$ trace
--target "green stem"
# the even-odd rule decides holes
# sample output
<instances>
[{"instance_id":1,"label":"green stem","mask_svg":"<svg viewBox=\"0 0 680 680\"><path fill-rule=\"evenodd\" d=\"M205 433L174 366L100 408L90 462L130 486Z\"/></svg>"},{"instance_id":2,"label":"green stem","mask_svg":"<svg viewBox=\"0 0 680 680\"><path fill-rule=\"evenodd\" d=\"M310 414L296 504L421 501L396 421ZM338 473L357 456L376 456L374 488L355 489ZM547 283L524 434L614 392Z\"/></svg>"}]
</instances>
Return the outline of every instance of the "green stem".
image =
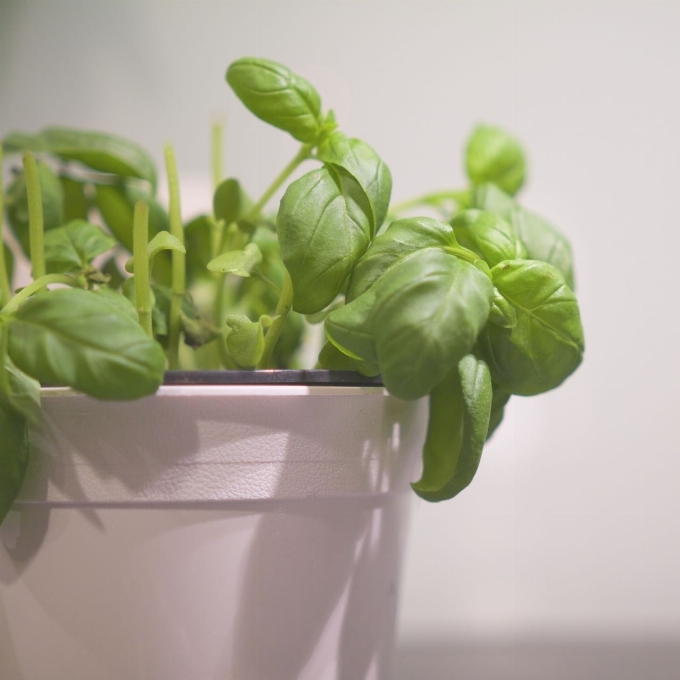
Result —
<instances>
[{"instance_id":1,"label":"green stem","mask_svg":"<svg viewBox=\"0 0 680 680\"><path fill-rule=\"evenodd\" d=\"M29 223L29 236L30 254L32 266L32 277L37 280L46 274L46 269L44 251L44 224L40 181L36 162L32 152L26 152L23 157L23 164L24 168L28 203Z\"/></svg>"},{"instance_id":2,"label":"green stem","mask_svg":"<svg viewBox=\"0 0 680 680\"><path fill-rule=\"evenodd\" d=\"M297 168L302 162L310 157L310 153L314 144L303 144L294 158L290 161L267 189L261 197L244 218L248 221L253 221L259 217L262 210L271 198L281 186Z\"/></svg>"},{"instance_id":3,"label":"green stem","mask_svg":"<svg viewBox=\"0 0 680 680\"><path fill-rule=\"evenodd\" d=\"M251 222L257 219L268 202L276 192L297 168L303 162L309 158L314 144L303 144L293 159L287 164L245 216L245 220ZM265 350L259 366L268 364L275 344L281 332L281 328L292 303L292 284L290 284L290 299L280 320L275 320L265 336ZM214 312L215 322L220 328L222 323L224 304L224 290L226 279L226 274L221 274L217 277ZM220 341L224 346L220 348L223 363L228 367L233 363L229 356L229 362L225 361L228 355L225 341ZM277 308L276 314L279 314L279 306L283 309L287 305L282 303L287 281L291 283L287 273ZM224 239L219 252L224 252L231 225L225 225Z\"/></svg>"},{"instance_id":4,"label":"green stem","mask_svg":"<svg viewBox=\"0 0 680 680\"><path fill-rule=\"evenodd\" d=\"M424 205L428 205L445 201L464 202L469 195L468 191L443 190L426 194L398 203L390 208L390 215L395 215L406 210Z\"/></svg>"},{"instance_id":5,"label":"green stem","mask_svg":"<svg viewBox=\"0 0 680 680\"><path fill-rule=\"evenodd\" d=\"M277 305L274 319L265 336L265 344L263 354L256 368L261 369L270 367L272 354L282 330L287 316L292 307L293 299L293 288L290 276L286 271L284 278L280 297Z\"/></svg>"},{"instance_id":6,"label":"green stem","mask_svg":"<svg viewBox=\"0 0 680 680\"><path fill-rule=\"evenodd\" d=\"M181 329L181 318L182 304L186 288L186 259L184 253L172 250L172 293L169 326L169 345L168 354L169 368L175 371L179 366L179 348ZM170 144L165 149L165 158L168 177L170 232L184 244L184 234L181 217L179 183L174 151Z\"/></svg>"},{"instance_id":7,"label":"green stem","mask_svg":"<svg viewBox=\"0 0 680 680\"><path fill-rule=\"evenodd\" d=\"M138 201L134 206L133 229L134 286L135 294L135 299L140 325L149 337L153 337L152 320L152 310L148 251L149 213L149 206L142 201Z\"/></svg>"},{"instance_id":8,"label":"green stem","mask_svg":"<svg viewBox=\"0 0 680 680\"><path fill-rule=\"evenodd\" d=\"M6 316L16 311L22 303L32 295L48 285L53 284L60 283L75 287L79 287L78 281L74 278L63 274L49 274L36 279L27 286L19 291L0 311L0 315Z\"/></svg>"},{"instance_id":9,"label":"green stem","mask_svg":"<svg viewBox=\"0 0 680 680\"><path fill-rule=\"evenodd\" d=\"M5 247L3 230L4 218L4 209L3 176L2 172L3 152L2 142L0 140L0 308L10 300L12 296L11 288L5 260Z\"/></svg>"},{"instance_id":10,"label":"green stem","mask_svg":"<svg viewBox=\"0 0 680 680\"><path fill-rule=\"evenodd\" d=\"M223 157L222 153L223 143L223 124L217 121L212 125L211 136L211 165L213 184L213 189L217 188L222 180L223 176Z\"/></svg>"}]
</instances>

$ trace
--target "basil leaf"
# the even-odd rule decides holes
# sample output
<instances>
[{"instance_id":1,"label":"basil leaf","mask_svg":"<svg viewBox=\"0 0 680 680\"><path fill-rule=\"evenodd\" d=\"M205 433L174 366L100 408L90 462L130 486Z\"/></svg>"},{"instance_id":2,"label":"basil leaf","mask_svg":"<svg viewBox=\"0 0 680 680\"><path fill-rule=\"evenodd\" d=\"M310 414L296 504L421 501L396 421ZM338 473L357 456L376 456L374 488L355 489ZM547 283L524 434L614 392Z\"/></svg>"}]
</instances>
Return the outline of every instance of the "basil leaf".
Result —
<instances>
[{"instance_id":1,"label":"basil leaf","mask_svg":"<svg viewBox=\"0 0 680 680\"><path fill-rule=\"evenodd\" d=\"M471 209L460 212L454 218L451 223L457 242L462 246L476 253L481 257L492 267L504 260L521 259L526 256L526 251L513 226L494 212Z\"/></svg>"},{"instance_id":2,"label":"basil leaf","mask_svg":"<svg viewBox=\"0 0 680 680\"><path fill-rule=\"evenodd\" d=\"M97 296L102 304L106 304L113 307L117 312L129 318L135 323L139 323L139 316L136 308L132 301L124 294L119 293L107 287L102 287L92 293ZM132 283L126 286L134 291L134 280L131 276Z\"/></svg>"},{"instance_id":3,"label":"basil leaf","mask_svg":"<svg viewBox=\"0 0 680 680\"><path fill-rule=\"evenodd\" d=\"M330 163L343 169L352 176L364 191L371 207L371 214L373 230L373 235L383 223L387 215L390 200L392 185L392 178L388 167L368 144L357 138L348 138L338 130L334 130L319 144L317 152L319 159L326 163Z\"/></svg>"},{"instance_id":4,"label":"basil leaf","mask_svg":"<svg viewBox=\"0 0 680 680\"><path fill-rule=\"evenodd\" d=\"M492 400L492 386L489 370L486 364L471 354L465 356L443 381L434 387L430 395L430 413L427 436L423 454L423 471L420 480L411 485L415 492L426 500L434 502L452 498L469 485L477 471L488 431Z\"/></svg>"},{"instance_id":5,"label":"basil leaf","mask_svg":"<svg viewBox=\"0 0 680 680\"><path fill-rule=\"evenodd\" d=\"M184 239L186 250L186 259L187 281L190 286L198 279L211 277L207 271L207 265L212 258L215 223L213 217L206 215L199 215L184 225Z\"/></svg>"},{"instance_id":6,"label":"basil leaf","mask_svg":"<svg viewBox=\"0 0 680 680\"><path fill-rule=\"evenodd\" d=\"M244 250L229 251L221 255L209 262L207 267L211 272L230 273L243 277L250 277L252 273L263 260L262 254L256 243L249 243Z\"/></svg>"},{"instance_id":7,"label":"basil leaf","mask_svg":"<svg viewBox=\"0 0 680 680\"><path fill-rule=\"evenodd\" d=\"M327 166L309 173L290 184L281 201L277 222L282 258L290 274L294 291L294 310L304 314L316 313L332 302L343 286L355 263L367 248L371 237L370 206L362 189L353 178L342 170L335 171Z\"/></svg>"},{"instance_id":8,"label":"basil leaf","mask_svg":"<svg viewBox=\"0 0 680 680\"><path fill-rule=\"evenodd\" d=\"M10 133L4 140L4 149L7 153L30 151L51 154L65 160L77 161L92 169L125 177L134 177L146 180L150 183L154 192L156 188L156 172L154 163L148 154L137 144L115 135L100 132L79 130L63 127L48 127L35 134L18 132Z\"/></svg>"},{"instance_id":9,"label":"basil leaf","mask_svg":"<svg viewBox=\"0 0 680 680\"><path fill-rule=\"evenodd\" d=\"M5 338L6 329L3 323L0 327L0 406L3 406L11 412L15 411L20 414L30 422L36 423L40 417L40 384L17 367L7 354Z\"/></svg>"},{"instance_id":10,"label":"basil leaf","mask_svg":"<svg viewBox=\"0 0 680 680\"><path fill-rule=\"evenodd\" d=\"M571 248L568 240L553 226L537 215L523 208L509 196L492 184L487 184L473 189L472 199L473 207L490 211L495 213L511 223L526 249L525 258L546 262L556 267L562 274L567 284L574 290L573 259Z\"/></svg>"},{"instance_id":11,"label":"basil leaf","mask_svg":"<svg viewBox=\"0 0 680 680\"><path fill-rule=\"evenodd\" d=\"M508 193L514 195L523 184L526 172L526 159L523 149L514 137L499 128L485 125L481 125L475 128L468 142L466 150L466 171L473 184L492 182Z\"/></svg>"},{"instance_id":12,"label":"basil leaf","mask_svg":"<svg viewBox=\"0 0 680 680\"><path fill-rule=\"evenodd\" d=\"M138 324L89 291L77 289L59 289L37 295L25 302L8 321L9 336L8 343L9 355L20 369L46 384L63 384L100 399L131 399L153 394L162 381L166 359L161 347L147 336Z\"/></svg>"},{"instance_id":13,"label":"basil leaf","mask_svg":"<svg viewBox=\"0 0 680 680\"><path fill-rule=\"evenodd\" d=\"M243 58L231 63L226 74L226 80L239 99L254 115L273 126L288 132L299 141L310 143L316 141L322 128L321 104L319 94L310 83L279 63L259 58Z\"/></svg>"},{"instance_id":14,"label":"basil leaf","mask_svg":"<svg viewBox=\"0 0 680 680\"><path fill-rule=\"evenodd\" d=\"M230 330L226 339L227 347L231 356L238 365L247 368L256 366L264 351L264 334L262 322L252 322L248 317L241 315L231 315L226 318L226 324Z\"/></svg>"},{"instance_id":15,"label":"basil leaf","mask_svg":"<svg viewBox=\"0 0 680 680\"><path fill-rule=\"evenodd\" d=\"M378 361L385 386L391 394L403 399L417 399L429 393L433 388L471 349L489 314L493 287L488 277L474 266L451 255L435 249L426 249L409 256L391 268L371 290L375 289L376 301L373 325Z\"/></svg>"},{"instance_id":16,"label":"basil leaf","mask_svg":"<svg viewBox=\"0 0 680 680\"><path fill-rule=\"evenodd\" d=\"M147 257L151 268L157 255L162 252L167 251L173 251L185 254L186 249L183 243L176 237L169 232L165 231L160 231L147 243ZM126 272L134 273L134 257L128 260L125 265Z\"/></svg>"},{"instance_id":17,"label":"basil leaf","mask_svg":"<svg viewBox=\"0 0 680 680\"><path fill-rule=\"evenodd\" d=\"M491 310L489 317L489 322L504 328L514 328L517 324L517 312L510 302L509 303L494 286L494 291Z\"/></svg>"},{"instance_id":18,"label":"basil leaf","mask_svg":"<svg viewBox=\"0 0 680 680\"><path fill-rule=\"evenodd\" d=\"M0 241L0 257L4 257L5 261L5 266L8 279L11 288L13 279L14 265L14 257L12 252L8 246L4 243ZM8 300L2 300L2 293L0 290L0 309L10 301Z\"/></svg>"},{"instance_id":19,"label":"basil leaf","mask_svg":"<svg viewBox=\"0 0 680 680\"><path fill-rule=\"evenodd\" d=\"M5 199L7 220L25 255L30 256L28 209L28 200L24 172L19 172L7 189ZM63 189L59 178L50 167L41 161L37 161L43 211L43 226L45 231L55 229L63 224L64 216L64 198Z\"/></svg>"},{"instance_id":20,"label":"basil leaf","mask_svg":"<svg viewBox=\"0 0 680 680\"><path fill-rule=\"evenodd\" d=\"M15 411L11 410L0 404L0 524L4 520L20 490L24 479L28 462L29 450L26 418Z\"/></svg>"},{"instance_id":21,"label":"basil leaf","mask_svg":"<svg viewBox=\"0 0 680 680\"><path fill-rule=\"evenodd\" d=\"M384 233L376 237L354 268L349 282L347 296L350 301L358 297L369 288L392 266L415 251L427 248L441 248L457 245L452 229L449 225L427 217L403 218L392 222Z\"/></svg>"},{"instance_id":22,"label":"basil leaf","mask_svg":"<svg viewBox=\"0 0 680 680\"><path fill-rule=\"evenodd\" d=\"M252 202L247 196L236 179L230 178L221 182L215 190L213 198L213 209L215 220L223 220L225 228L232 223L244 217L252 206Z\"/></svg>"},{"instance_id":23,"label":"basil leaf","mask_svg":"<svg viewBox=\"0 0 680 680\"><path fill-rule=\"evenodd\" d=\"M508 392L528 396L547 391L561 384L581 363L584 349L584 340L577 300L572 291L565 283L561 273L549 264L535 261L510 261L498 265L492 269L493 282L500 293L515 309L518 321L513 328L505 328L489 323L480 337L479 346L491 369L495 384Z\"/></svg>"},{"instance_id":24,"label":"basil leaf","mask_svg":"<svg viewBox=\"0 0 680 680\"><path fill-rule=\"evenodd\" d=\"M513 222L520 237L526 248L528 258L548 263L557 268L562 274L568 286L574 291L573 255L569 241L552 225L541 217L525 209L519 209L513 215Z\"/></svg>"},{"instance_id":25,"label":"basil leaf","mask_svg":"<svg viewBox=\"0 0 680 680\"><path fill-rule=\"evenodd\" d=\"M89 206L89 202L85 192L85 183L80 181L75 180L65 175L59 175L64 197L64 207L63 222L66 223L77 219L88 220Z\"/></svg>"},{"instance_id":26,"label":"basil leaf","mask_svg":"<svg viewBox=\"0 0 680 680\"><path fill-rule=\"evenodd\" d=\"M46 232L44 236L44 246L46 266L48 273L62 273L85 270L94 258L112 249L115 245L116 241L105 233L100 227L83 220L75 220L62 227Z\"/></svg>"}]
</instances>

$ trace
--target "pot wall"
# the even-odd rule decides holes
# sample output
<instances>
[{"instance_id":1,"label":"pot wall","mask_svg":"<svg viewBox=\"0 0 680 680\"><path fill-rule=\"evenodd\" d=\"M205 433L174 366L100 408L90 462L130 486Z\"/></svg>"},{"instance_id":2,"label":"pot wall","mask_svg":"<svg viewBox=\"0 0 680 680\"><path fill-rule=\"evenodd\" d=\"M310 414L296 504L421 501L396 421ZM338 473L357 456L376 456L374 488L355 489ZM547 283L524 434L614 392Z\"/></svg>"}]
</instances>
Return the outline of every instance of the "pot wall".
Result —
<instances>
[{"instance_id":1,"label":"pot wall","mask_svg":"<svg viewBox=\"0 0 680 680\"><path fill-rule=\"evenodd\" d=\"M163 387L158 395L138 402L106 404L60 390L45 396L46 427L32 433L33 455L29 476L20 501L0 530L0 656L4 680L234 679L247 680L385 680L391 646L410 481L416 477L426 418L426 404L395 401L380 388L232 387Z\"/></svg>"}]
</instances>

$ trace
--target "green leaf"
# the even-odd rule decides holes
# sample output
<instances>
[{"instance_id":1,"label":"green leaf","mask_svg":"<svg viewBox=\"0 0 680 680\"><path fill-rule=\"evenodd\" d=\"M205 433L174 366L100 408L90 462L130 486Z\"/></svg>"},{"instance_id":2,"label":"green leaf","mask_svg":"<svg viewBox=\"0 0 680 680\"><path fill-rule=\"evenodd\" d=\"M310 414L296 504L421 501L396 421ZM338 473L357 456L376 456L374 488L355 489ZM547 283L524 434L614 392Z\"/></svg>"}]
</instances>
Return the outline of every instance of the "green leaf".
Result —
<instances>
[{"instance_id":1,"label":"green leaf","mask_svg":"<svg viewBox=\"0 0 680 680\"><path fill-rule=\"evenodd\" d=\"M85 192L86 183L75 180L65 175L60 175L60 179L64 197L64 209L63 222L66 223L77 219L88 220L89 206L89 202Z\"/></svg>"},{"instance_id":2,"label":"green leaf","mask_svg":"<svg viewBox=\"0 0 680 680\"><path fill-rule=\"evenodd\" d=\"M230 330L226 339L228 350L235 362L240 366L249 368L256 366L264 351L264 332L261 321L253 322L247 317L242 315L231 315L226 318L226 323Z\"/></svg>"},{"instance_id":3,"label":"green leaf","mask_svg":"<svg viewBox=\"0 0 680 680\"><path fill-rule=\"evenodd\" d=\"M210 278L206 268L212 257L213 251L214 231L216 226L213 217L206 215L199 215L184 225L184 241L186 249L186 259L187 281L189 285L202 278Z\"/></svg>"},{"instance_id":4,"label":"green leaf","mask_svg":"<svg viewBox=\"0 0 680 680\"><path fill-rule=\"evenodd\" d=\"M494 185L488 184L474 188L472 197L473 207L493 212L511 223L526 249L526 258L549 263L561 271L567 284L574 290L573 259L570 243L557 229L542 218L520 206L517 202Z\"/></svg>"},{"instance_id":5,"label":"green leaf","mask_svg":"<svg viewBox=\"0 0 680 680\"><path fill-rule=\"evenodd\" d=\"M231 63L226 74L226 80L239 99L258 118L278 128L286 131L301 142L311 143L316 141L322 128L323 121L319 94L311 84L284 66L272 61L256 58L243 58Z\"/></svg>"},{"instance_id":6,"label":"green leaf","mask_svg":"<svg viewBox=\"0 0 680 680\"><path fill-rule=\"evenodd\" d=\"M245 193L236 179L232 178L228 178L221 182L214 192L213 201L213 211L215 219L223 221L225 228L233 222L237 221L245 216L252 206L252 202Z\"/></svg>"},{"instance_id":7,"label":"green leaf","mask_svg":"<svg viewBox=\"0 0 680 680\"><path fill-rule=\"evenodd\" d=\"M10 290L12 287L13 276L14 268L14 257L12 252L8 246L4 243L0 242L0 256L3 256L5 260L5 266L8 279L10 286ZM0 291L0 309L10 300L2 300L2 294Z\"/></svg>"},{"instance_id":8,"label":"green leaf","mask_svg":"<svg viewBox=\"0 0 680 680\"><path fill-rule=\"evenodd\" d=\"M294 310L304 314L316 313L332 302L343 286L358 258L365 252L371 237L370 207L363 191L354 179L342 170L335 171L326 166L320 169L310 172L289 185L281 201L277 222L282 257L292 279L294 292Z\"/></svg>"},{"instance_id":9,"label":"green leaf","mask_svg":"<svg viewBox=\"0 0 680 680\"><path fill-rule=\"evenodd\" d=\"M24 253L29 257L30 247L29 242L28 203L24 172L19 172L8 187L5 196L6 213L8 222ZM62 186L59 178L50 167L40 160L37 165L41 191L41 196L43 211L43 223L45 231L55 229L63 224L64 216L64 196Z\"/></svg>"},{"instance_id":10,"label":"green leaf","mask_svg":"<svg viewBox=\"0 0 680 680\"><path fill-rule=\"evenodd\" d=\"M6 348L6 330L3 323L0 327L0 407L4 407L10 412L14 411L20 414L30 422L35 423L39 421L41 412L40 384L20 370L8 356Z\"/></svg>"},{"instance_id":11,"label":"green leaf","mask_svg":"<svg viewBox=\"0 0 680 680\"><path fill-rule=\"evenodd\" d=\"M207 267L209 271L223 273L229 273L244 277L250 277L253 272L262 261L263 257L259 247L254 243L250 243L242 250L235 250L226 252L209 262Z\"/></svg>"},{"instance_id":12,"label":"green leaf","mask_svg":"<svg viewBox=\"0 0 680 680\"><path fill-rule=\"evenodd\" d=\"M528 258L548 263L557 268L562 274L567 285L574 291L573 255L569 241L552 225L540 216L525 209L520 209L513 214L513 222L520 237L526 248Z\"/></svg>"},{"instance_id":13,"label":"green leaf","mask_svg":"<svg viewBox=\"0 0 680 680\"><path fill-rule=\"evenodd\" d=\"M101 304L106 304L113 307L119 313L127 317L135 323L139 323L139 316L135 306L131 300L125 295L115 291L108 287L102 287L92 292L99 298ZM131 286L134 292L134 280Z\"/></svg>"},{"instance_id":14,"label":"green leaf","mask_svg":"<svg viewBox=\"0 0 680 680\"><path fill-rule=\"evenodd\" d=\"M45 384L63 384L100 399L131 399L153 394L162 381L165 365L163 349L147 336L137 323L108 304L102 304L101 298L91 292L78 289L59 289L37 295L26 301L9 320L9 355L20 369Z\"/></svg>"},{"instance_id":15,"label":"green leaf","mask_svg":"<svg viewBox=\"0 0 680 680\"><path fill-rule=\"evenodd\" d=\"M371 207L371 214L373 230L373 235L383 223L387 215L390 200L392 185L391 173L386 165L369 145L359 139L346 137L340 130L334 130L318 146L318 158L324 162L332 164L343 169L352 176L364 191Z\"/></svg>"},{"instance_id":16,"label":"green leaf","mask_svg":"<svg viewBox=\"0 0 680 680\"><path fill-rule=\"evenodd\" d=\"M503 218L492 212L472 209L463 211L457 214L452 221L452 226L456 239L461 246L474 252L481 257L492 267L504 260L515 259L523 259L526 255L526 251L513 226Z\"/></svg>"},{"instance_id":17,"label":"green leaf","mask_svg":"<svg viewBox=\"0 0 680 680\"><path fill-rule=\"evenodd\" d=\"M430 395L430 414L427 436L423 454L423 472L420 480L412 485L415 492L426 500L434 502L451 499L470 484L478 468L487 434L492 403L492 386L489 370L485 363L472 355L466 355L449 375L433 389Z\"/></svg>"},{"instance_id":18,"label":"green leaf","mask_svg":"<svg viewBox=\"0 0 680 680\"><path fill-rule=\"evenodd\" d=\"M516 309L517 323L510 329L489 323L480 337L479 346L492 371L494 383L507 392L528 396L547 391L560 385L581 363L584 349L584 340L577 300L572 291L565 283L561 273L549 264L535 261L511 261L498 264L492 271L493 281L500 294Z\"/></svg>"},{"instance_id":19,"label":"green leaf","mask_svg":"<svg viewBox=\"0 0 680 680\"><path fill-rule=\"evenodd\" d=\"M64 160L75 160L92 169L125 177L134 177L146 180L150 183L154 192L156 188L156 172L154 162L146 152L137 144L118 136L100 132L79 130L62 127L48 127L35 134L17 132L11 133L3 140L6 153L30 151L42 153L48 153Z\"/></svg>"},{"instance_id":20,"label":"green leaf","mask_svg":"<svg viewBox=\"0 0 680 680\"><path fill-rule=\"evenodd\" d=\"M318 360L320 368L327 370L357 370L357 362L340 350L332 342L327 341L323 346L320 352Z\"/></svg>"},{"instance_id":21,"label":"green leaf","mask_svg":"<svg viewBox=\"0 0 680 680\"><path fill-rule=\"evenodd\" d=\"M169 232L165 231L161 231L155 235L147 245L147 256L150 268L152 267L155 259L158 254L164 251L173 251L185 254L187 250L180 240ZM134 273L134 257L128 260L125 265L126 272Z\"/></svg>"},{"instance_id":22,"label":"green leaf","mask_svg":"<svg viewBox=\"0 0 680 680\"><path fill-rule=\"evenodd\" d=\"M222 336L222 332L214 326L203 319L192 318L183 313L181 315L181 325L184 336L184 343L195 349L204 345Z\"/></svg>"},{"instance_id":23,"label":"green leaf","mask_svg":"<svg viewBox=\"0 0 680 680\"><path fill-rule=\"evenodd\" d=\"M349 301L355 299L369 288L392 266L408 255L425 248L443 248L457 245L451 226L427 217L415 217L397 220L391 223L386 231L374 239L369 248L356 264L349 281L347 297Z\"/></svg>"},{"instance_id":24,"label":"green leaf","mask_svg":"<svg viewBox=\"0 0 680 680\"><path fill-rule=\"evenodd\" d=\"M472 265L446 253L433 249L427 249L413 254L392 267L371 290L375 290L376 299L373 327L379 366L385 386L390 393L402 399L417 399L429 393L433 388L471 349L489 316L493 287L488 277Z\"/></svg>"},{"instance_id":25,"label":"green leaf","mask_svg":"<svg viewBox=\"0 0 680 680\"><path fill-rule=\"evenodd\" d=\"M65 226L46 232L44 237L45 259L48 273L63 273L85 270L96 257L112 249L115 245L116 241L105 233L100 227L83 220L73 220Z\"/></svg>"},{"instance_id":26,"label":"green leaf","mask_svg":"<svg viewBox=\"0 0 680 680\"><path fill-rule=\"evenodd\" d=\"M482 184L488 182L492 182L508 193L514 195L523 184L526 172L526 160L524 152L517 140L508 133L500 128L485 125L481 125L475 128L468 142L466 150L466 171L473 184Z\"/></svg>"},{"instance_id":27,"label":"green leaf","mask_svg":"<svg viewBox=\"0 0 680 680\"><path fill-rule=\"evenodd\" d=\"M494 287L494 291L491 310L489 317L489 322L504 328L514 328L517 324L517 312L510 302L503 297L498 290Z\"/></svg>"},{"instance_id":28,"label":"green leaf","mask_svg":"<svg viewBox=\"0 0 680 680\"><path fill-rule=\"evenodd\" d=\"M4 520L20 490L24 479L28 463L29 449L26 419L17 412L0 405L0 524Z\"/></svg>"}]
</instances>

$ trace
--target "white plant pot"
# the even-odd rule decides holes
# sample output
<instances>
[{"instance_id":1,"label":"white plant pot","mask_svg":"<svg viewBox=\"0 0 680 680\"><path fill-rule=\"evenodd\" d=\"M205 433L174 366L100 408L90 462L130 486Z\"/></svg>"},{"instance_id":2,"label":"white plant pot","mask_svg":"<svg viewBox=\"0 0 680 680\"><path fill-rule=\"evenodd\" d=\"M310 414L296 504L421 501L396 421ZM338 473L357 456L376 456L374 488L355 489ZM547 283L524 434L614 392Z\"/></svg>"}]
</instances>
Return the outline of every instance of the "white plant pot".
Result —
<instances>
[{"instance_id":1,"label":"white plant pot","mask_svg":"<svg viewBox=\"0 0 680 680\"><path fill-rule=\"evenodd\" d=\"M252 386L164 386L155 396L133 403L103 403L60 389L44 391L45 427L31 434L32 458L21 497L0 529L0 678L9 680L387 680L410 482L416 478L426 423L426 403L397 401L378 387Z\"/></svg>"}]
</instances>

